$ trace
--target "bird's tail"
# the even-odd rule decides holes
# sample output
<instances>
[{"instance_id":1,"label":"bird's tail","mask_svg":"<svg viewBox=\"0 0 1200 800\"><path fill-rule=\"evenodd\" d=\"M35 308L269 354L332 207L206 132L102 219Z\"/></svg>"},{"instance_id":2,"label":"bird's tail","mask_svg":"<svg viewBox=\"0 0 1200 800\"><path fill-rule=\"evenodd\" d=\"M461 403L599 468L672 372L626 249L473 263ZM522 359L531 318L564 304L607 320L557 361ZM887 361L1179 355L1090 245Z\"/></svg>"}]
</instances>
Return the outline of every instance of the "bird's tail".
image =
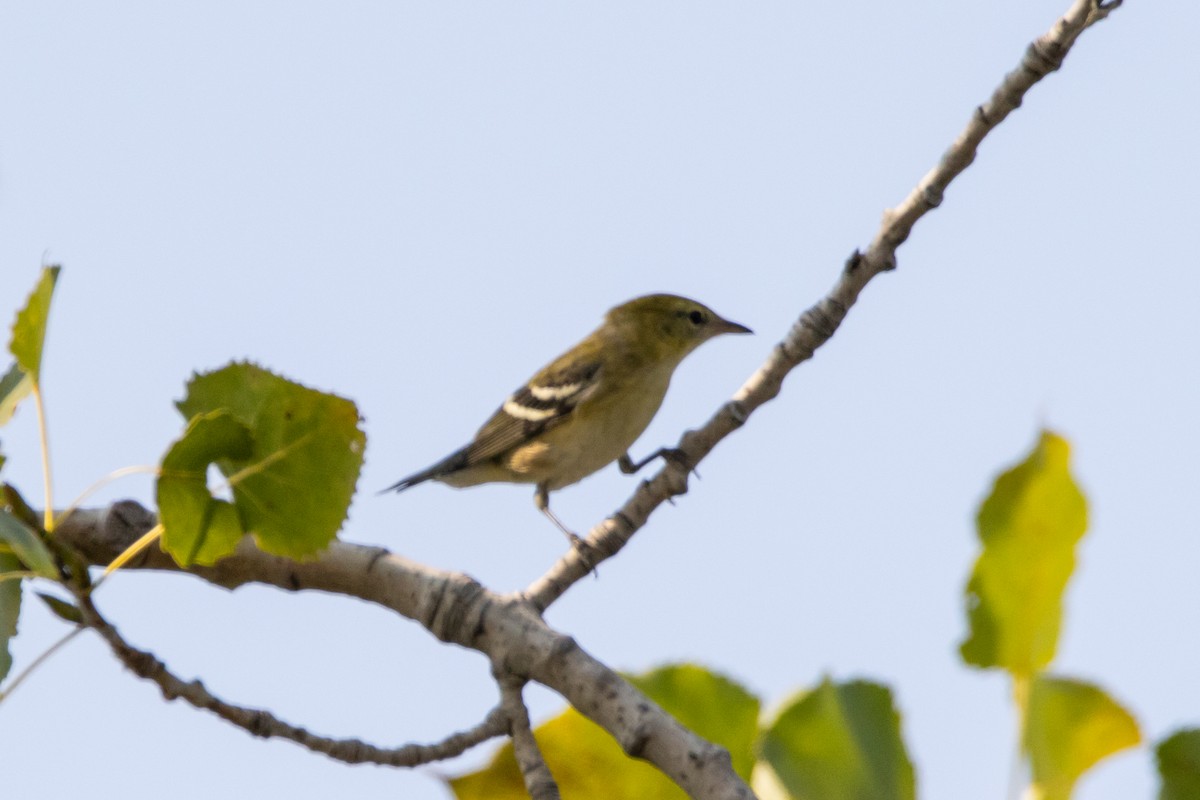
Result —
<instances>
[{"instance_id":1,"label":"bird's tail","mask_svg":"<svg viewBox=\"0 0 1200 800\"><path fill-rule=\"evenodd\" d=\"M468 448L464 447L438 462L425 469L404 478L380 492L380 494L393 491L399 492L416 485L460 470L469 465L467 456Z\"/></svg>"}]
</instances>

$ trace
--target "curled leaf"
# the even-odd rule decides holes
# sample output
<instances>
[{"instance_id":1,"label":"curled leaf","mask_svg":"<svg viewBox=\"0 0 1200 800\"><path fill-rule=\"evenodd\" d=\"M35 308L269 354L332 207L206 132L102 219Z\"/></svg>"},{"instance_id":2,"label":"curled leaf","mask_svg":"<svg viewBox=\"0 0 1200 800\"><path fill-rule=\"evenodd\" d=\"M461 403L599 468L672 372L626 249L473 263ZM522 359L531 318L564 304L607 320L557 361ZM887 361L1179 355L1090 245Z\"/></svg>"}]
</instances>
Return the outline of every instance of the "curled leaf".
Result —
<instances>
[{"instance_id":1,"label":"curled leaf","mask_svg":"<svg viewBox=\"0 0 1200 800\"><path fill-rule=\"evenodd\" d=\"M344 522L363 461L366 437L358 426L360 418L356 406L349 400L299 385L252 364L235 363L214 372L194 376L187 386L187 395L177 406L188 420L204 414L223 413L245 428L248 447L225 453L213 453L216 465L229 481L237 517L243 530L252 534L260 547L269 552L293 558L311 556L327 546ZM234 514L225 507L216 504L210 509L231 524Z\"/></svg>"},{"instance_id":2,"label":"curled leaf","mask_svg":"<svg viewBox=\"0 0 1200 800\"><path fill-rule=\"evenodd\" d=\"M252 452L251 435L249 430L226 411L214 411L193 417L182 438L173 444L164 457L156 487L156 496L163 529L162 546L182 567L195 563L210 565L233 551L244 533L244 528L233 505L214 496L208 486L207 475L209 465L223 459L246 459Z\"/></svg>"}]
</instances>

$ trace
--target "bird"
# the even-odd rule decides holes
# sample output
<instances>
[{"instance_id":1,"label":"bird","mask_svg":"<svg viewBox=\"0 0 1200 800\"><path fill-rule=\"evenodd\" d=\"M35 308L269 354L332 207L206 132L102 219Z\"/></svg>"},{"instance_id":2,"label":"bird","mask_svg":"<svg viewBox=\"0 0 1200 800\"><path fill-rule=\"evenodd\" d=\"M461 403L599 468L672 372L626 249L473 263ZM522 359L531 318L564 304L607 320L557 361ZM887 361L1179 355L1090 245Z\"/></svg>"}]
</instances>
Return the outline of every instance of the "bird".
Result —
<instances>
[{"instance_id":1,"label":"bird","mask_svg":"<svg viewBox=\"0 0 1200 800\"><path fill-rule=\"evenodd\" d=\"M549 493L571 485L617 461L621 472L631 475L658 457L675 458L680 452L664 447L635 463L628 452L660 408L673 373L685 357L703 343L725 333L753 333L749 327L724 319L705 305L682 296L659 293L636 298L610 309L599 327L512 392L466 445L426 468L404 478L382 491L398 492L431 480L459 488L494 482L535 484L535 505L576 546L582 541L550 510Z\"/></svg>"}]
</instances>

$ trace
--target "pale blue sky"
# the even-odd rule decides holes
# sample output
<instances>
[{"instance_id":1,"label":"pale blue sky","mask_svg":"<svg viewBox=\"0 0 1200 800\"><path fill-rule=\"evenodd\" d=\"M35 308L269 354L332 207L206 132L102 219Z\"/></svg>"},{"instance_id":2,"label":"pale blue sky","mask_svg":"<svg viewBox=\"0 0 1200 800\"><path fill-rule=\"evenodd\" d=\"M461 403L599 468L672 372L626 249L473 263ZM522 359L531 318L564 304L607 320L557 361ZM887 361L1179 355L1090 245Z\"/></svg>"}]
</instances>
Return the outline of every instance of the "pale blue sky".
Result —
<instances>
[{"instance_id":1,"label":"pale blue sky","mask_svg":"<svg viewBox=\"0 0 1200 800\"><path fill-rule=\"evenodd\" d=\"M900 200L1067 1L861 3L315 3L91 4L7 2L0 11L0 315L16 309L43 258L65 264L50 329L46 383L58 493L65 500L114 467L155 462L183 426L172 405L190 372L244 357L356 401L367 420L367 463L344 538L379 544L438 567L466 571L498 591L523 588L562 552L562 538L535 512L528 487L419 488L396 498L373 493L462 443L514 385L593 327L607 307L649 290L690 294L759 333L709 344L685 365L635 456L677 439L741 384L802 309L829 287L848 252L869 242L883 208ZM900 270L875 280L832 342L788 380L783 395L713 453L691 495L660 511L626 551L554 606L548 619L610 665L633 671L691 658L732 675L772 704L823 676L868 677L893 686L925 800L1004 797L1015 736L1004 679L964 668L955 651L964 631L961 590L976 552L972 515L994 474L1026 451L1043 421L1069 437L1094 520L1070 592L1058 671L1099 682L1135 712L1149 740L1200 720L1200 582L1195 500L1200 480L1198 297L1200 5L1131 2L1080 42L1063 70L1037 88L900 252ZM228 699L263 706L317 731L395 744L473 725L495 700L484 658L436 643L417 626L344 599L249 589L230 594L182 577L129 575L106 586L101 603L127 636ZM15 797L246 797L259 788L294 798L442 798L433 772L342 766L285 743L262 741L158 696L84 636L0 708L5 790ZM621 504L635 484L612 468L554 497L557 512L582 530ZM1080 800L1151 798L1156 784L1145 748L1108 761L1079 788ZM33 497L40 490L31 412L3 431L8 477ZM14 651L27 664L63 627L31 604ZM151 499L150 479L128 479L102 496ZM535 717L557 712L559 699L533 691Z\"/></svg>"}]
</instances>

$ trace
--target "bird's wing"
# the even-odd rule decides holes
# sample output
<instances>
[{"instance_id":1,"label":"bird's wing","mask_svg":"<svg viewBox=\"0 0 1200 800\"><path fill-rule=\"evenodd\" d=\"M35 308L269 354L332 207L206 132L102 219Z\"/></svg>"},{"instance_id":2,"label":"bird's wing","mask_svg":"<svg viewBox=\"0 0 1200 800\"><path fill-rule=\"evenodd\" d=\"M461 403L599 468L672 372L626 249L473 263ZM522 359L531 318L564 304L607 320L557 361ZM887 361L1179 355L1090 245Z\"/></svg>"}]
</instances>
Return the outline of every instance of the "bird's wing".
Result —
<instances>
[{"instance_id":1,"label":"bird's wing","mask_svg":"<svg viewBox=\"0 0 1200 800\"><path fill-rule=\"evenodd\" d=\"M565 421L576 406L593 393L599 384L603 365L598 359L562 366L552 364L514 392L481 428L466 449L465 466L476 464L498 456L536 437L550 428Z\"/></svg>"}]
</instances>

